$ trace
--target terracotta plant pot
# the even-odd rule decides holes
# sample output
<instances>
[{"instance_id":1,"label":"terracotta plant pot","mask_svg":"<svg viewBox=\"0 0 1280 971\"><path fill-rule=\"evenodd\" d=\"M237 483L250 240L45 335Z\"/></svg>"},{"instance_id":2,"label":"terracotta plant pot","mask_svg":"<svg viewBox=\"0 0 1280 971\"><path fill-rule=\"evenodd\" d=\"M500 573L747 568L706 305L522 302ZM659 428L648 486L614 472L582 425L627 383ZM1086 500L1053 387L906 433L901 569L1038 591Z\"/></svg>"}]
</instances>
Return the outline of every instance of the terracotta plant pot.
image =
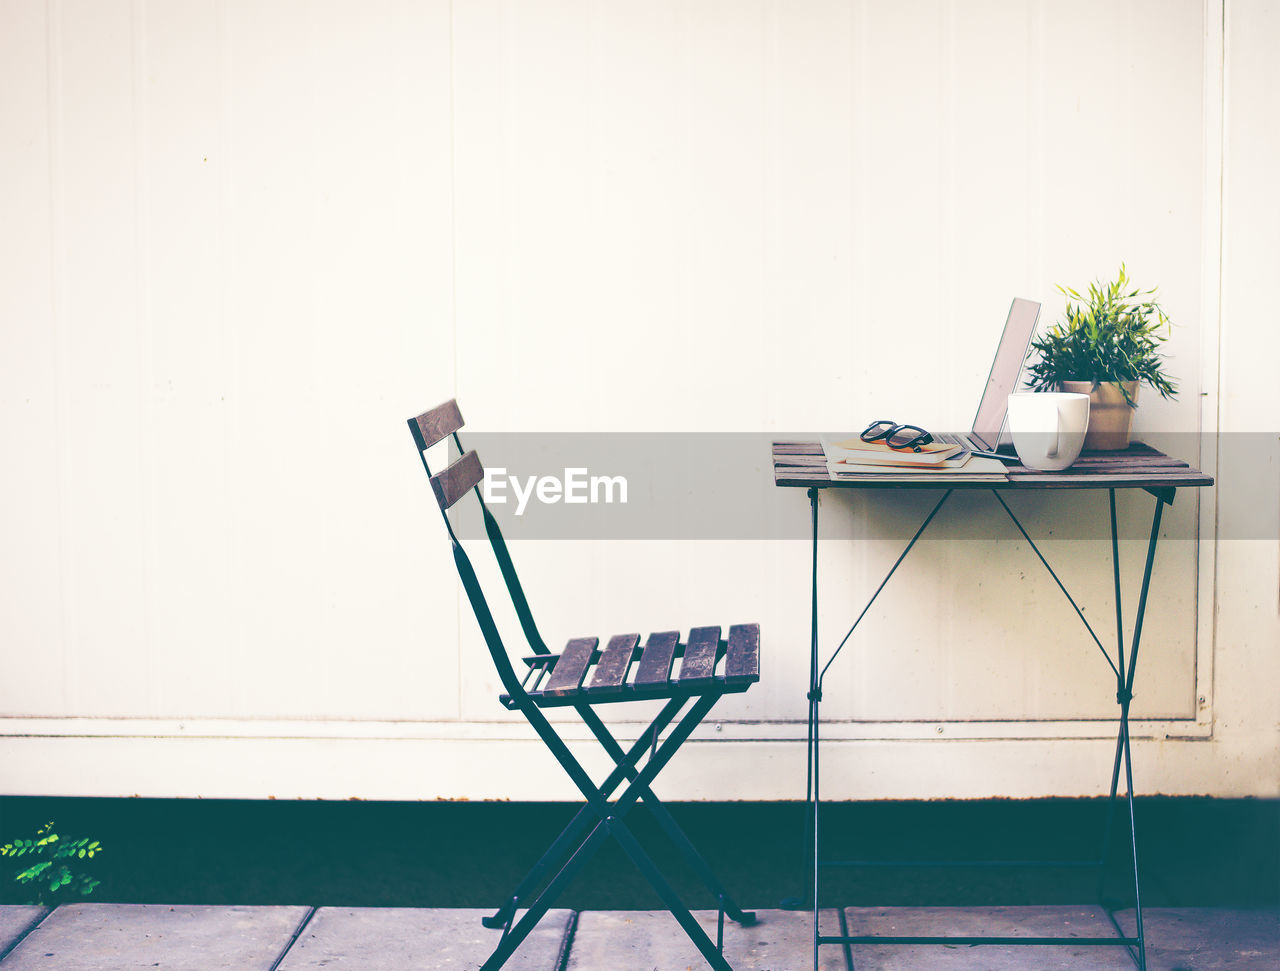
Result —
<instances>
[{"instance_id":1,"label":"terracotta plant pot","mask_svg":"<svg viewBox=\"0 0 1280 971\"><path fill-rule=\"evenodd\" d=\"M1090 381L1064 381L1059 383L1062 391L1090 394L1090 408L1088 430L1083 446L1084 450L1116 450L1128 448L1133 416L1137 403L1138 385L1136 381L1124 382L1123 386L1134 404L1130 407L1121 389L1121 384L1113 382L1101 384L1094 390Z\"/></svg>"}]
</instances>

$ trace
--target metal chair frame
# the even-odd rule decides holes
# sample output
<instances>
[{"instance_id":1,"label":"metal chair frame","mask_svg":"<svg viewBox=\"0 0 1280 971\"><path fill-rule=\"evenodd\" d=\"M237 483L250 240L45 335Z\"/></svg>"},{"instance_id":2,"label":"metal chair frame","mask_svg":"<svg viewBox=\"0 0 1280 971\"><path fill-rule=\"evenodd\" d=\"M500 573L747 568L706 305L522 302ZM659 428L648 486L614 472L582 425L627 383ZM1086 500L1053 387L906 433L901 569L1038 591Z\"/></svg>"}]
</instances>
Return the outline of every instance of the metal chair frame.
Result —
<instances>
[{"instance_id":1,"label":"metal chair frame","mask_svg":"<svg viewBox=\"0 0 1280 971\"><path fill-rule=\"evenodd\" d=\"M479 485L484 475L477 453L465 451L457 433L464 423L455 401L450 401L407 422L439 505L451 543L455 565L506 693L499 699L508 709L520 711L582 794L585 804L494 914L483 919L484 926L504 931L498 945L483 966L484 971L501 967L608 836L612 836L644 876L709 964L718 971L732 971L723 954L724 917L749 927L756 917L736 904L651 788L652 782L723 694L743 691L758 678L758 629L753 625L731 628L730 642L718 641L718 628L697 628L690 636L715 630L716 643L702 645L710 651L711 673L737 638L754 636L754 672L742 666L719 677L712 674L691 680L671 679L646 687L623 683L608 693L590 694L584 690L548 690L558 660L574 648L588 659L578 678L584 678L586 667L615 651L627 667L642 657L633 634L629 657L625 642L599 651L594 642L572 641L561 656L552 654L539 633L501 531L485 503ZM474 492L481 509L486 533L532 655L522 659L529 671L518 677L468 556L450 520L449 509L468 492ZM715 899L718 910L717 939L713 943L634 836L624 819L639 800L644 802L658 824ZM542 712L543 707L573 707L616 766L598 787ZM665 697L666 704L626 752L593 709L594 704ZM449 437L461 457L433 476L425 450ZM664 648L671 659L688 656L673 632ZM628 784L615 801L608 801L625 780ZM646 651L664 634L650 636ZM520 907L528 908L519 921L514 920Z\"/></svg>"}]
</instances>

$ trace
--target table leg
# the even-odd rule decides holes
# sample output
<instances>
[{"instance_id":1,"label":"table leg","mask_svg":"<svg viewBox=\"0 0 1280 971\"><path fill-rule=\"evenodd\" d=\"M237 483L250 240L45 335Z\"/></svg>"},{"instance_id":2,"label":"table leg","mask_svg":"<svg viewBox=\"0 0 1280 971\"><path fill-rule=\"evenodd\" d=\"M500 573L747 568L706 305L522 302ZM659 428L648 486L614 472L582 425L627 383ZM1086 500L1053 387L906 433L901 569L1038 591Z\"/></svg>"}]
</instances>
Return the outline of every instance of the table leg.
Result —
<instances>
[{"instance_id":1,"label":"table leg","mask_svg":"<svg viewBox=\"0 0 1280 971\"><path fill-rule=\"evenodd\" d=\"M1118 546L1114 490L1111 490L1111 518L1113 561L1117 606L1117 647L1118 651L1117 702L1120 707L1120 721L1110 789L1106 832L1100 861L1103 868L1109 854L1115 803L1122 761L1125 772L1132 857L1137 948L1136 960L1140 971L1146 969L1145 936L1141 900L1139 863L1136 827L1129 718L1136 668L1154 560L1165 499L1157 496L1144 568L1131 648L1127 666L1125 662L1122 617L1120 603ZM1099 894L1101 898L1104 869L1099 878Z\"/></svg>"},{"instance_id":2,"label":"table leg","mask_svg":"<svg viewBox=\"0 0 1280 971\"><path fill-rule=\"evenodd\" d=\"M1106 870L1105 865L1109 856L1114 825L1115 807L1120 771L1125 750L1125 740L1127 733L1127 720L1123 705L1114 754L1102 849L1099 855L1097 894L1100 903L1104 903L1104 895ZM1119 664L1115 669L1117 681L1117 702L1119 703L1123 692L1125 680L1123 613L1122 600L1115 490L1111 488L1109 495L1114 592L1116 607L1116 629L1117 653Z\"/></svg>"},{"instance_id":3,"label":"table leg","mask_svg":"<svg viewBox=\"0 0 1280 971\"><path fill-rule=\"evenodd\" d=\"M815 787L817 712L816 702L819 672L818 640L817 581L818 553L818 488L809 488L808 493L811 506L811 614L810 673L808 697L807 740L806 756L807 764L806 792L804 810L804 834L801 851L802 860L801 883L801 896L784 898L779 904L783 909L802 910L809 903L811 890L810 871L816 867L815 806Z\"/></svg>"},{"instance_id":4,"label":"table leg","mask_svg":"<svg viewBox=\"0 0 1280 971\"><path fill-rule=\"evenodd\" d=\"M815 694L810 703L812 730L812 778L813 782L811 823L812 827L812 843L810 848L812 856L813 954L813 966L815 970L819 967L818 961L820 940L819 917L819 874L821 865L819 851L819 820L820 804L819 781L819 709L820 695Z\"/></svg>"},{"instance_id":5,"label":"table leg","mask_svg":"<svg viewBox=\"0 0 1280 971\"><path fill-rule=\"evenodd\" d=\"M819 846L819 726L820 722L819 707L820 696L819 679L817 578L818 552L818 489L810 489L812 529L811 595L811 660L809 700L809 734L811 794L811 813L810 817L811 841L808 849L811 855L813 887L812 891L814 912L813 941L814 967L817 968L819 935L818 918L818 874L820 865Z\"/></svg>"}]
</instances>

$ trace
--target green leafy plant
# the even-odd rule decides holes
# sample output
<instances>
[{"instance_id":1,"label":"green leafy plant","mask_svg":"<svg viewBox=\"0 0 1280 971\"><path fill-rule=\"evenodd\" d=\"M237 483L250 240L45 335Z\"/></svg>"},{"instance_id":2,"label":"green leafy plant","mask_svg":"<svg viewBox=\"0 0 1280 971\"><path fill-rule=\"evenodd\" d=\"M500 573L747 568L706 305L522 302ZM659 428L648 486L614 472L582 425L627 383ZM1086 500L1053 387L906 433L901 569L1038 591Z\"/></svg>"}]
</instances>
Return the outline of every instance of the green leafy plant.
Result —
<instances>
[{"instance_id":1,"label":"green leafy plant","mask_svg":"<svg viewBox=\"0 0 1280 971\"><path fill-rule=\"evenodd\" d=\"M1039 356L1029 367L1028 386L1037 391L1052 390L1063 381L1089 381L1095 390L1100 383L1136 381L1147 383L1167 399L1176 395L1177 389L1164 370L1165 361L1157 351L1170 329L1170 320L1155 299L1156 289L1144 290L1132 288L1123 262L1116 280L1109 283L1096 282L1089 285L1087 297L1070 288L1057 287L1068 299L1064 319L1032 343L1028 357ZM1137 407L1122 383L1125 400L1132 407Z\"/></svg>"},{"instance_id":2,"label":"green leafy plant","mask_svg":"<svg viewBox=\"0 0 1280 971\"><path fill-rule=\"evenodd\" d=\"M46 905L54 901L54 895L64 888L63 896L73 893L89 895L101 882L79 869L80 861L94 858L101 850L100 842L87 839L63 839L54 830L54 824L51 820L38 830L34 839L17 839L0 847L0 855L13 859L22 859L22 863L14 875L14 881L35 892L35 899L31 902Z\"/></svg>"}]
</instances>

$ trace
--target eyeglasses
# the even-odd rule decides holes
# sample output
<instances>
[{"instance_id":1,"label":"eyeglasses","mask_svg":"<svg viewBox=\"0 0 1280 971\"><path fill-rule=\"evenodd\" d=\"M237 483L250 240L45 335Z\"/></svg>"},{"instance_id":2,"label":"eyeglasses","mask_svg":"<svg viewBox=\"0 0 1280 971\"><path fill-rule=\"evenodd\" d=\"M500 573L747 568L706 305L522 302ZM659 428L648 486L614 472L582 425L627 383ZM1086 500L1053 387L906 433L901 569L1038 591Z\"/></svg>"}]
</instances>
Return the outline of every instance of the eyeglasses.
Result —
<instances>
[{"instance_id":1,"label":"eyeglasses","mask_svg":"<svg viewBox=\"0 0 1280 971\"><path fill-rule=\"evenodd\" d=\"M922 446L933 442L933 436L921 427L908 424L898 424L892 421L878 420L871 423L860 435L861 440L865 442L883 441L888 447L896 449L910 449L915 452L919 452Z\"/></svg>"}]
</instances>

